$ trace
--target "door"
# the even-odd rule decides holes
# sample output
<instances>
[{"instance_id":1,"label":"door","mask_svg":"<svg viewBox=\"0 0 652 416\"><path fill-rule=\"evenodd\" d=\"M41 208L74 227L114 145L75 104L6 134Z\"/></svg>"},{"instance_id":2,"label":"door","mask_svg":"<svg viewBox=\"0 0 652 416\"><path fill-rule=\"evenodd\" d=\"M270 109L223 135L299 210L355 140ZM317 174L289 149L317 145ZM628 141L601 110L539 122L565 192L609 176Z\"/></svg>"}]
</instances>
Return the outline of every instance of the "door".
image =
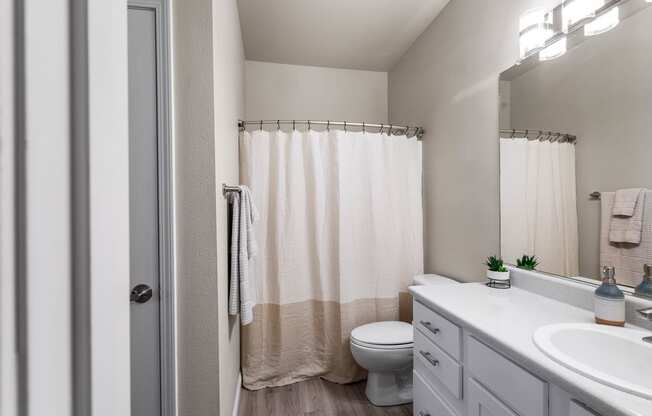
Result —
<instances>
[{"instance_id":1,"label":"door","mask_svg":"<svg viewBox=\"0 0 652 416\"><path fill-rule=\"evenodd\" d=\"M468 402L469 416L518 416L518 414L514 412L497 398L483 387L474 379L468 379Z\"/></svg>"},{"instance_id":2,"label":"door","mask_svg":"<svg viewBox=\"0 0 652 416\"><path fill-rule=\"evenodd\" d=\"M131 416L161 416L161 386L160 303L159 289L160 279L159 232L158 112L157 97L157 18L155 9L129 5L128 11L128 33L130 176L130 234L131 310L130 314L131 334Z\"/></svg>"}]
</instances>

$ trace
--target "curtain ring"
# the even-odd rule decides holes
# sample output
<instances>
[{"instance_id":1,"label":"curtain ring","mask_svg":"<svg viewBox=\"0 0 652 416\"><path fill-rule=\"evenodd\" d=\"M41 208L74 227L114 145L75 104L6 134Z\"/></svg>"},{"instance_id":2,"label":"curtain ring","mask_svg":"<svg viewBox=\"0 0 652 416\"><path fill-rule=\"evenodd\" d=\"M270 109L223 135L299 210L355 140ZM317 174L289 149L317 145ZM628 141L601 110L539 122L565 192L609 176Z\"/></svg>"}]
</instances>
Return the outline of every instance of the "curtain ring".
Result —
<instances>
[{"instance_id":1,"label":"curtain ring","mask_svg":"<svg viewBox=\"0 0 652 416\"><path fill-rule=\"evenodd\" d=\"M406 126L405 132L405 136L408 137L409 135L409 131L410 127L408 126Z\"/></svg>"},{"instance_id":2,"label":"curtain ring","mask_svg":"<svg viewBox=\"0 0 652 416\"><path fill-rule=\"evenodd\" d=\"M525 138L527 139L529 134L529 130L527 128L525 131Z\"/></svg>"},{"instance_id":3,"label":"curtain ring","mask_svg":"<svg viewBox=\"0 0 652 416\"><path fill-rule=\"evenodd\" d=\"M379 134L382 134L384 126L382 123L381 123L379 131Z\"/></svg>"},{"instance_id":4,"label":"curtain ring","mask_svg":"<svg viewBox=\"0 0 652 416\"><path fill-rule=\"evenodd\" d=\"M307 122L309 132L311 129L311 121L309 120Z\"/></svg>"},{"instance_id":5,"label":"curtain ring","mask_svg":"<svg viewBox=\"0 0 652 416\"><path fill-rule=\"evenodd\" d=\"M539 140L542 135L543 132L540 130L539 129L537 136L534 140L535 141Z\"/></svg>"},{"instance_id":6,"label":"curtain ring","mask_svg":"<svg viewBox=\"0 0 652 416\"><path fill-rule=\"evenodd\" d=\"M348 122L344 121L344 132L347 132L347 123Z\"/></svg>"},{"instance_id":7,"label":"curtain ring","mask_svg":"<svg viewBox=\"0 0 652 416\"><path fill-rule=\"evenodd\" d=\"M365 122L362 123L362 129L364 135L366 133L366 129Z\"/></svg>"},{"instance_id":8,"label":"curtain ring","mask_svg":"<svg viewBox=\"0 0 652 416\"><path fill-rule=\"evenodd\" d=\"M296 130L296 126L295 124L296 120L292 120L292 128L294 132Z\"/></svg>"},{"instance_id":9,"label":"curtain ring","mask_svg":"<svg viewBox=\"0 0 652 416\"><path fill-rule=\"evenodd\" d=\"M392 124L389 125L388 134L387 132L388 136L390 136L392 135L392 130L393 126Z\"/></svg>"},{"instance_id":10,"label":"curtain ring","mask_svg":"<svg viewBox=\"0 0 652 416\"><path fill-rule=\"evenodd\" d=\"M263 120L260 120L260 131L263 131Z\"/></svg>"},{"instance_id":11,"label":"curtain ring","mask_svg":"<svg viewBox=\"0 0 652 416\"><path fill-rule=\"evenodd\" d=\"M277 130L280 130L280 120L277 120Z\"/></svg>"},{"instance_id":12,"label":"curtain ring","mask_svg":"<svg viewBox=\"0 0 652 416\"><path fill-rule=\"evenodd\" d=\"M514 138L515 136L516 131L517 130L513 129L511 135L510 139L511 138Z\"/></svg>"},{"instance_id":13,"label":"curtain ring","mask_svg":"<svg viewBox=\"0 0 652 416\"><path fill-rule=\"evenodd\" d=\"M327 131L330 132L330 120L327 120Z\"/></svg>"}]
</instances>

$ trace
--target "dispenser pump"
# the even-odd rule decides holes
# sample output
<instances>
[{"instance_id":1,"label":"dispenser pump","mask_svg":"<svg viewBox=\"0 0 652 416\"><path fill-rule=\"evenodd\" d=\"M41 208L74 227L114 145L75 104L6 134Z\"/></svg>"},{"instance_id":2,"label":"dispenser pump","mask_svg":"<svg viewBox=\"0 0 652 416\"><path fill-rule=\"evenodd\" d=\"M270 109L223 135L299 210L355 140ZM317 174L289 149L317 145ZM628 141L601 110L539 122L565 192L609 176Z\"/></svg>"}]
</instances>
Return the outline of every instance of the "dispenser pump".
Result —
<instances>
[{"instance_id":1,"label":"dispenser pump","mask_svg":"<svg viewBox=\"0 0 652 416\"><path fill-rule=\"evenodd\" d=\"M625 322L625 298L623 292L618 288L615 277L615 268L611 266L604 266L602 269L602 284L595 290L594 299L594 305L595 319L597 323L602 324L619 326L623 326Z\"/></svg>"},{"instance_id":2,"label":"dispenser pump","mask_svg":"<svg viewBox=\"0 0 652 416\"><path fill-rule=\"evenodd\" d=\"M638 296L652 299L652 264L645 264L643 268L644 270L644 275L642 281L635 289L635 295Z\"/></svg>"}]
</instances>

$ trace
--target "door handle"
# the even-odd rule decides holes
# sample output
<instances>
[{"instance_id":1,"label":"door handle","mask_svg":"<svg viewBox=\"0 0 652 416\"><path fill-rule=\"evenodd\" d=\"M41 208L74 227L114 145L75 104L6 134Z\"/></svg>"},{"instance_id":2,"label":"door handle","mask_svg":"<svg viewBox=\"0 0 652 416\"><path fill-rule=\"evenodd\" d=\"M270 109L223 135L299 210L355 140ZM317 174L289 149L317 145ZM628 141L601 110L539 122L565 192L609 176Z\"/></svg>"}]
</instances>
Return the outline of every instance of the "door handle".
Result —
<instances>
[{"instance_id":1,"label":"door handle","mask_svg":"<svg viewBox=\"0 0 652 416\"><path fill-rule=\"evenodd\" d=\"M152 298L153 294L152 288L146 284L138 284L132 288L130 295L130 303L146 303Z\"/></svg>"},{"instance_id":2,"label":"door handle","mask_svg":"<svg viewBox=\"0 0 652 416\"><path fill-rule=\"evenodd\" d=\"M421 320L420 323L422 325L431 332L436 335L437 334L441 331L437 328L433 328L431 322Z\"/></svg>"},{"instance_id":3,"label":"door handle","mask_svg":"<svg viewBox=\"0 0 652 416\"><path fill-rule=\"evenodd\" d=\"M427 351L419 350L420 354L433 366L437 366L439 365L439 361L433 358L432 354L429 352L425 352Z\"/></svg>"}]
</instances>

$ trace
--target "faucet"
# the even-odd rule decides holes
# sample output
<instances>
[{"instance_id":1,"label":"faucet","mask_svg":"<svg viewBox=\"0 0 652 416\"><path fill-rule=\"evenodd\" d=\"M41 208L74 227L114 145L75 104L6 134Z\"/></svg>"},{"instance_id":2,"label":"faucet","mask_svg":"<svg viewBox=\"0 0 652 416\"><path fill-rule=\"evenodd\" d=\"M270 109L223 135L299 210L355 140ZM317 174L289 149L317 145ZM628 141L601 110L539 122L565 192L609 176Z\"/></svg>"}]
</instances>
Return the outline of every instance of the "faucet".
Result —
<instances>
[{"instance_id":1,"label":"faucet","mask_svg":"<svg viewBox=\"0 0 652 416\"><path fill-rule=\"evenodd\" d=\"M649 308L645 308L637 310L637 313L642 317L645 319L650 320L652 321L652 307L647 307Z\"/></svg>"},{"instance_id":2,"label":"faucet","mask_svg":"<svg viewBox=\"0 0 652 416\"><path fill-rule=\"evenodd\" d=\"M645 319L652 321L652 307L647 307L649 308L645 308L637 310L637 313ZM648 343L652 343L652 336L649 336L642 338L642 341Z\"/></svg>"}]
</instances>

